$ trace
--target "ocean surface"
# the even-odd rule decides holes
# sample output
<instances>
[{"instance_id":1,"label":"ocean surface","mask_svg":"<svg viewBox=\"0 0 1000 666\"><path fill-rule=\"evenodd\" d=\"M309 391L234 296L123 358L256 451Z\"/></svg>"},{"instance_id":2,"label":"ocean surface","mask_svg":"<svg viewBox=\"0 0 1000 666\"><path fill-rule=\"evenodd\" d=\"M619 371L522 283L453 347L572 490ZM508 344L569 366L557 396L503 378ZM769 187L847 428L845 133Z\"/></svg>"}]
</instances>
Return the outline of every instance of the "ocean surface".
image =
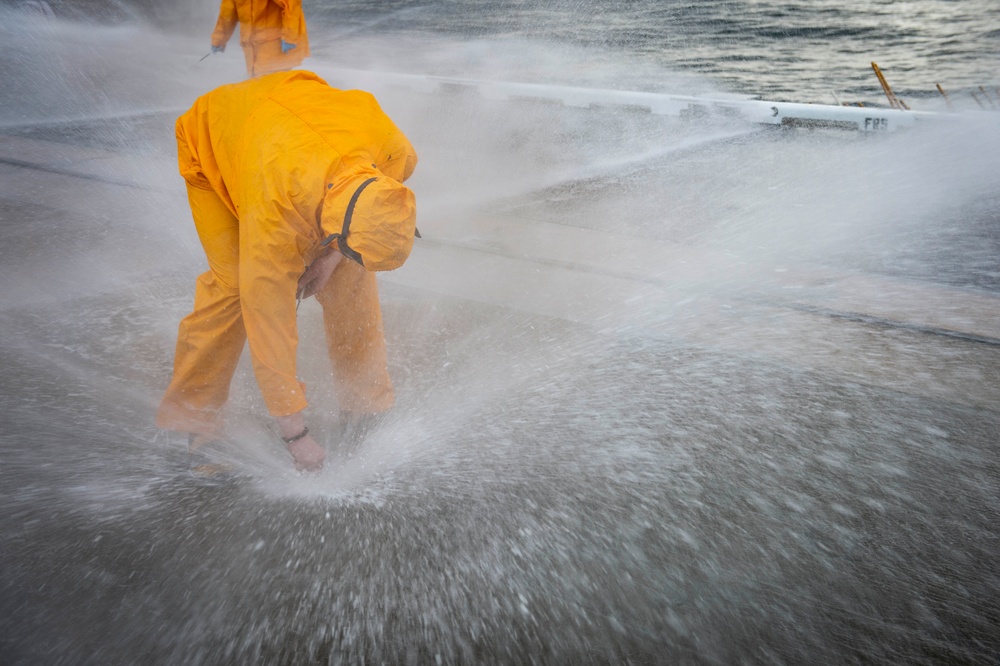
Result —
<instances>
[{"instance_id":1,"label":"ocean surface","mask_svg":"<svg viewBox=\"0 0 1000 666\"><path fill-rule=\"evenodd\" d=\"M725 91L782 100L829 103L880 99L882 92L869 63L878 62L895 91L905 99L937 96L936 83L952 94L965 95L983 85L1000 105L1000 4L991 0L940 0L876 1L820 0L587 1L575 0L497 2L480 0L448 2L326 2L307 0L304 4L311 25L336 37L378 34L413 42L413 52L400 57L396 65L408 70L423 62L419 41L431 35L465 40L476 60L459 55L433 63L434 74L452 74L508 67L511 78L601 84L661 91L679 74L704 79ZM556 45L565 49L562 60L550 53Z\"/></svg>"},{"instance_id":2,"label":"ocean surface","mask_svg":"<svg viewBox=\"0 0 1000 666\"><path fill-rule=\"evenodd\" d=\"M826 103L885 100L869 63L874 61L883 69L891 86L903 99L937 98L939 83L947 93L965 98L974 92L1000 105L1000 4L991 0L711 0L691 1L669 0L509 0L410 0L363 1L303 0L315 54L337 53L356 61L408 71L439 74L495 74L521 80L606 84L616 88L676 91L679 79L696 88L706 84L726 92L782 100ZM152 22L157 27L206 40L206 27L214 25L216 3L181 0L166 3L143 0L6 0L0 11L45 12L56 16L103 26ZM441 50L444 40L465 49ZM377 42L362 47L365 37L377 37Z\"/></svg>"}]
</instances>

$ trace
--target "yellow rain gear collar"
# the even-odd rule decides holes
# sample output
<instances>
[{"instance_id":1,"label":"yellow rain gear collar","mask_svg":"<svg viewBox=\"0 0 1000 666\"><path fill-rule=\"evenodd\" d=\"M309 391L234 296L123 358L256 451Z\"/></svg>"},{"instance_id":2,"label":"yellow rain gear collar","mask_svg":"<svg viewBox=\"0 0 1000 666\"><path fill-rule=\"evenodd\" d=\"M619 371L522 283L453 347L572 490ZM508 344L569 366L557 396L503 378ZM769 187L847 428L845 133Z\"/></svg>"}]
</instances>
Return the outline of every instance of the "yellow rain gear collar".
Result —
<instances>
[{"instance_id":1,"label":"yellow rain gear collar","mask_svg":"<svg viewBox=\"0 0 1000 666\"><path fill-rule=\"evenodd\" d=\"M403 264L409 255L416 232L416 208L414 195L408 188L372 167L356 167L337 182L328 184L321 217L321 227L326 236L321 245L327 246L336 240L341 253L372 271L392 270Z\"/></svg>"}]
</instances>

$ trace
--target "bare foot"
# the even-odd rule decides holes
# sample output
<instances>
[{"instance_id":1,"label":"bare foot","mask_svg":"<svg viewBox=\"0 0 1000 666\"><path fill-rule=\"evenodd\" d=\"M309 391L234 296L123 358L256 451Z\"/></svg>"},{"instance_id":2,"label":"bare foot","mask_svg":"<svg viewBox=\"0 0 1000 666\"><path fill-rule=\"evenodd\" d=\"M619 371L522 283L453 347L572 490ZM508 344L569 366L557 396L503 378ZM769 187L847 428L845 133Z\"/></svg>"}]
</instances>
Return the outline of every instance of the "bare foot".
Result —
<instances>
[{"instance_id":1,"label":"bare foot","mask_svg":"<svg viewBox=\"0 0 1000 666\"><path fill-rule=\"evenodd\" d=\"M294 460L295 468L299 471L307 471L309 472L318 471L322 468L325 457L325 450L315 440L312 436L308 435L286 445Z\"/></svg>"}]
</instances>

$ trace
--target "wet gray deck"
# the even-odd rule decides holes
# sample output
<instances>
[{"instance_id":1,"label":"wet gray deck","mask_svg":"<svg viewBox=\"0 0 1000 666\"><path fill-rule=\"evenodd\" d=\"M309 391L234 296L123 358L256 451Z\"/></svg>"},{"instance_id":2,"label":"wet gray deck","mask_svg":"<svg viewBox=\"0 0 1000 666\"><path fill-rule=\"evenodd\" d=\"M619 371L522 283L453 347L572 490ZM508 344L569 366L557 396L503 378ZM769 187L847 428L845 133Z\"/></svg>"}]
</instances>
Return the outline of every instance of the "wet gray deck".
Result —
<instances>
[{"instance_id":1,"label":"wet gray deck","mask_svg":"<svg viewBox=\"0 0 1000 666\"><path fill-rule=\"evenodd\" d=\"M1000 429L1000 296L993 292L761 254L745 256L718 245L600 226L602 199L587 183L569 205L595 213L567 221L547 191L528 191L499 203L450 208L437 202L449 193L433 178L419 241L408 264L380 281L398 406L360 449L346 451L333 435L334 408L320 346L318 306L302 307L303 374L313 395L312 419L331 451L331 468L315 479L295 476L273 438L246 367L235 381L229 423L244 447L233 458L247 478L218 488L194 483L183 475L183 443L152 429L152 411L169 376L175 325L190 305L190 287L202 261L168 150L116 151L42 133L0 135L0 358L2 395L0 662L17 663L555 662L716 663L988 663L997 656L1000 609L997 434Z\"/></svg>"}]
</instances>

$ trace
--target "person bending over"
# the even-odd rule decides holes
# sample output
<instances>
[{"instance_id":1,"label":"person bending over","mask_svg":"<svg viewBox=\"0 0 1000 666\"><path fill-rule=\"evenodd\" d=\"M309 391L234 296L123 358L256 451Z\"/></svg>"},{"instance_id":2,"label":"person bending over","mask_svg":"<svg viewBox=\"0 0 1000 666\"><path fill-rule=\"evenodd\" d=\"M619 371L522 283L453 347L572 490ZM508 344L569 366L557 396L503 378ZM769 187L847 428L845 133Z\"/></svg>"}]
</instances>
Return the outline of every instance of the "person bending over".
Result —
<instances>
[{"instance_id":1,"label":"person bending over","mask_svg":"<svg viewBox=\"0 0 1000 666\"><path fill-rule=\"evenodd\" d=\"M343 420L388 411L395 398L388 373L381 315L374 271L394 270L408 258L416 232L415 195L401 183L412 174L418 158L411 144L368 92L336 90L315 74L302 70L272 74L220 87L200 97L176 122L179 169L185 180L193 219L210 268L196 279L194 310L180 322L172 379L156 415L158 427L189 433L192 449L222 435L220 416L244 343L248 341L256 381L298 470L314 470L323 466L324 451L305 425L306 387L296 378L297 299L315 295L321 304L328 351L333 367L335 394Z\"/></svg>"}]
</instances>

